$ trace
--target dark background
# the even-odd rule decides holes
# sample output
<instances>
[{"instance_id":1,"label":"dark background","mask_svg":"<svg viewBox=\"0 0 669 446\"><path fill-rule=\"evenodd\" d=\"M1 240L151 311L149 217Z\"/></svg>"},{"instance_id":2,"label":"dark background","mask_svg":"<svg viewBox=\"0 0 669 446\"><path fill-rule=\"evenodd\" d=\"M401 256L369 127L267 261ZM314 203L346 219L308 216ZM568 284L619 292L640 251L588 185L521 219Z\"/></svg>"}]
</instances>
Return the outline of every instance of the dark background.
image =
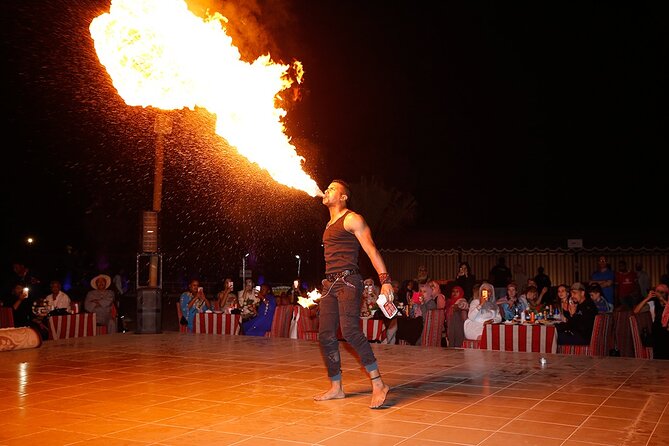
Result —
<instances>
[{"instance_id":1,"label":"dark background","mask_svg":"<svg viewBox=\"0 0 669 446\"><path fill-rule=\"evenodd\" d=\"M379 247L414 247L566 245L566 238L583 238L589 246L667 245L667 75L669 46L666 8L659 2L522 2L451 2L305 1L189 3L193 12L220 11L230 19L230 32L248 61L268 51L276 62L302 61L306 73L299 100L289 105L286 126L309 172L323 190L332 178L343 178L355 183L372 178L384 187L416 198L416 220L398 234L384 234ZM5 117L4 179L6 271L12 259L22 257L49 277L76 269L82 277L95 270L135 269L141 211L151 209L156 110L126 106L95 55L88 27L92 19L110 8L108 1L9 1L2 1ZM295 255L302 255L302 276L317 277L322 269L321 231L328 215L319 200L276 184L213 133L214 117L203 110L171 112L173 132L165 138L165 165L161 219L161 249L165 256L166 274L175 280L197 274L219 281L223 275L237 276L243 254L250 251L249 268L275 281L288 281L295 273ZM26 235L36 236L37 243L28 249L24 242Z\"/></svg>"}]
</instances>

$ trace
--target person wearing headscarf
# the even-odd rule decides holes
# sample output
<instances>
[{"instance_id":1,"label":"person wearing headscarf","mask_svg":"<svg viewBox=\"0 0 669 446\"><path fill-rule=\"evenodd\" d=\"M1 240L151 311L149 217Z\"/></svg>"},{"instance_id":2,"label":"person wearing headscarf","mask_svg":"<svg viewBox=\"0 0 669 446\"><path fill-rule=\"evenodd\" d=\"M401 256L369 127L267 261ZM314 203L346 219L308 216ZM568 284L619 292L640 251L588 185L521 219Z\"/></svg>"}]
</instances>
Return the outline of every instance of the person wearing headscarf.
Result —
<instances>
[{"instance_id":1,"label":"person wearing headscarf","mask_svg":"<svg viewBox=\"0 0 669 446\"><path fill-rule=\"evenodd\" d=\"M502 318L500 313L499 308L495 302L495 294L494 287L489 283L483 283L479 289L479 297L471 300L469 308L468 317L464 324L464 331L466 339L475 340L480 339L485 324L501 322Z\"/></svg>"}]
</instances>

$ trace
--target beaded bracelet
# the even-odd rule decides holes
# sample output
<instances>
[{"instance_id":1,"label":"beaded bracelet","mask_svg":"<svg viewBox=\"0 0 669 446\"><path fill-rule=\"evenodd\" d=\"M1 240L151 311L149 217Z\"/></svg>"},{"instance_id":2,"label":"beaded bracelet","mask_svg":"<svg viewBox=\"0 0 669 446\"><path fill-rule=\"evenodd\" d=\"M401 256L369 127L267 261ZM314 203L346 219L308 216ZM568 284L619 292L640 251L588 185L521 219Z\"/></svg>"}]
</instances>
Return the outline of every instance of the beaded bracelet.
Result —
<instances>
[{"instance_id":1,"label":"beaded bracelet","mask_svg":"<svg viewBox=\"0 0 669 446\"><path fill-rule=\"evenodd\" d=\"M386 284L391 284L392 282L392 280L389 274L390 273L379 273L379 281L381 285Z\"/></svg>"}]
</instances>

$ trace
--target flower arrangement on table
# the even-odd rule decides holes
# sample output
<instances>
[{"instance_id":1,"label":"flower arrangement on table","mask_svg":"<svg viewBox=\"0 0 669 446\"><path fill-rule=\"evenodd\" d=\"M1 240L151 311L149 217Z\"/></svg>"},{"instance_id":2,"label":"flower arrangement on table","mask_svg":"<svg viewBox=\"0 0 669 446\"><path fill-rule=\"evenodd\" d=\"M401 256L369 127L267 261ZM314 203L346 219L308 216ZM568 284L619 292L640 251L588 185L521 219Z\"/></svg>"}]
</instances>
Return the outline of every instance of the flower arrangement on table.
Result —
<instances>
[{"instance_id":1,"label":"flower arrangement on table","mask_svg":"<svg viewBox=\"0 0 669 446\"><path fill-rule=\"evenodd\" d=\"M362 317L372 317L379 308L378 303L375 302L367 304L366 308L367 309L363 308L360 315Z\"/></svg>"}]
</instances>

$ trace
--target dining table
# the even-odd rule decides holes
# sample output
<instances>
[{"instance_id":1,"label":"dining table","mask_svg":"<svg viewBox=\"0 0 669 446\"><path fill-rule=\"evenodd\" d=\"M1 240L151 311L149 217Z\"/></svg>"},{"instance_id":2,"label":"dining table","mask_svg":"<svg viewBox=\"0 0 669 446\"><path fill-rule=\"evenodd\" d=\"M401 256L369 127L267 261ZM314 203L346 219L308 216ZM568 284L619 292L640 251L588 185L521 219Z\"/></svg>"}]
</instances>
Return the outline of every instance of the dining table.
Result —
<instances>
[{"instance_id":1,"label":"dining table","mask_svg":"<svg viewBox=\"0 0 669 446\"><path fill-rule=\"evenodd\" d=\"M550 322L534 323L515 323L506 322L502 323L485 324L480 341L480 349L487 350L522 352L557 353L557 332L554 324Z\"/></svg>"},{"instance_id":2,"label":"dining table","mask_svg":"<svg viewBox=\"0 0 669 446\"><path fill-rule=\"evenodd\" d=\"M360 317L360 326L362 329L363 333L369 341L374 342L381 342L385 340L387 336L386 332L386 328L383 319L376 319L372 318ZM338 327L337 335L339 340L343 340L344 338L340 327Z\"/></svg>"},{"instance_id":3,"label":"dining table","mask_svg":"<svg viewBox=\"0 0 669 446\"><path fill-rule=\"evenodd\" d=\"M49 335L49 339L64 339L91 336L97 336L96 317L96 313L74 313L76 314L58 315L53 315L48 317Z\"/></svg>"},{"instance_id":4,"label":"dining table","mask_svg":"<svg viewBox=\"0 0 669 446\"><path fill-rule=\"evenodd\" d=\"M216 311L218 312L212 312L196 313L194 321L194 333L230 335L239 335L241 328L241 314L232 314Z\"/></svg>"}]
</instances>

